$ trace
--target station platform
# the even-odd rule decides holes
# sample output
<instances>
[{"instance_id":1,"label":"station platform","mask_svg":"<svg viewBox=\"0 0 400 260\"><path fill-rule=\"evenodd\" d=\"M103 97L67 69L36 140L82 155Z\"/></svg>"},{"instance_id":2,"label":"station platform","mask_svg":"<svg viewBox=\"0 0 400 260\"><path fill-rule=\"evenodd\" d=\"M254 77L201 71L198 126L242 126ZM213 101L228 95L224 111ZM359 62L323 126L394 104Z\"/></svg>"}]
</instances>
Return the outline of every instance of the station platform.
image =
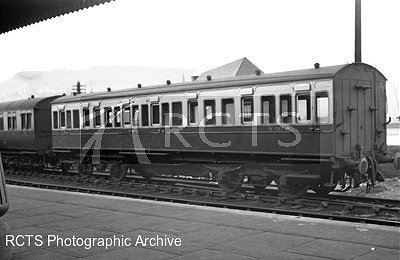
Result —
<instances>
[{"instance_id":1,"label":"station platform","mask_svg":"<svg viewBox=\"0 0 400 260\"><path fill-rule=\"evenodd\" d=\"M14 259L56 259L60 260L75 259L205 259L367 259L400 259L400 228L343 222L242 211L150 201L29 188L13 186L8 186L10 209L1 219L9 224L13 236L8 237Z\"/></svg>"}]
</instances>

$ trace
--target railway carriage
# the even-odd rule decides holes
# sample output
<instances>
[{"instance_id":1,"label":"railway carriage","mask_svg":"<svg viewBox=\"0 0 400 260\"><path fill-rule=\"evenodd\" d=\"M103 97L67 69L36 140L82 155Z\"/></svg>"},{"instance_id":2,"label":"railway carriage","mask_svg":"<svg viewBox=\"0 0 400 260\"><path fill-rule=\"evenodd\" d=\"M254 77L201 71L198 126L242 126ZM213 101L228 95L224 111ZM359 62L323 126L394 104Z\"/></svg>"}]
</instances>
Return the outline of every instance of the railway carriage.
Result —
<instances>
[{"instance_id":1,"label":"railway carriage","mask_svg":"<svg viewBox=\"0 0 400 260\"><path fill-rule=\"evenodd\" d=\"M124 179L129 168L148 177L158 174L171 175L188 175L196 177L212 176L228 192L236 191L244 181L262 190L274 180L283 194L291 198L300 197L310 188L319 193L330 193L339 180L344 181L345 175L357 179L363 178L373 183L380 176L376 166L378 162L388 162L394 159L386 157L386 96L384 75L372 66L362 63L349 64L278 73L266 74L255 71L247 75L216 79L210 76L187 83L169 84L109 92L60 97L52 102L53 149L56 156L60 158L64 169L78 164L81 176L90 176L94 166L106 165L115 181Z\"/></svg>"},{"instance_id":2,"label":"railway carriage","mask_svg":"<svg viewBox=\"0 0 400 260\"><path fill-rule=\"evenodd\" d=\"M43 167L46 158L50 157L52 152L50 102L61 96L51 96L53 97L35 98L33 97L28 99L8 102L0 103L0 149L5 160L6 165L24 165L27 167L38 166Z\"/></svg>"}]
</instances>

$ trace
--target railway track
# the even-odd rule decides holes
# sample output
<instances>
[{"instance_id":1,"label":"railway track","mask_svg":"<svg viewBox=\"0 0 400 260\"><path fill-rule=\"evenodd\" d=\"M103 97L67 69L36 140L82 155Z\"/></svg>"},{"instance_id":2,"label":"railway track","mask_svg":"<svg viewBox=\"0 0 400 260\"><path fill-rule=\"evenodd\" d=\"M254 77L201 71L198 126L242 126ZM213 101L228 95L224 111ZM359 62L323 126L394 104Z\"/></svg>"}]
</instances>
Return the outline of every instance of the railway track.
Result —
<instances>
[{"instance_id":1,"label":"railway track","mask_svg":"<svg viewBox=\"0 0 400 260\"><path fill-rule=\"evenodd\" d=\"M264 212L289 215L336 220L394 226L400 226L400 201L363 198L357 201L354 197L344 196L337 197L333 195L322 198L310 195L302 199L290 200L280 196L272 195L255 194L246 189L241 193L228 194L212 186L208 187L200 185L178 184L162 180L150 184L136 181L116 182L100 178L83 179L76 176L44 173L30 174L14 174L6 174L6 184L68 191L134 198L189 204L200 205L250 211Z\"/></svg>"}]
</instances>

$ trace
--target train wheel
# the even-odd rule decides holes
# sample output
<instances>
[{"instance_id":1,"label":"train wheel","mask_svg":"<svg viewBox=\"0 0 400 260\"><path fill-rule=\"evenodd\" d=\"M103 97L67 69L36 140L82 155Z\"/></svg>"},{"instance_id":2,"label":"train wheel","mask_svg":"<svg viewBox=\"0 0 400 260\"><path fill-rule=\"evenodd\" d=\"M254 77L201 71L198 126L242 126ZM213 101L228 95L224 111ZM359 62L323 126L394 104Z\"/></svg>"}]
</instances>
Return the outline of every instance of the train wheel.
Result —
<instances>
[{"instance_id":1,"label":"train wheel","mask_svg":"<svg viewBox=\"0 0 400 260\"><path fill-rule=\"evenodd\" d=\"M115 181L123 181L125 178L127 174L127 167L121 164L114 164L109 167L111 178L111 179Z\"/></svg>"},{"instance_id":2,"label":"train wheel","mask_svg":"<svg viewBox=\"0 0 400 260\"><path fill-rule=\"evenodd\" d=\"M225 192L229 193L233 193L239 190L239 189L242 185L242 180L239 172L232 171L234 172L222 172L218 173L217 177L218 179L218 184Z\"/></svg>"},{"instance_id":3,"label":"train wheel","mask_svg":"<svg viewBox=\"0 0 400 260\"><path fill-rule=\"evenodd\" d=\"M93 168L91 164L79 164L78 167L78 169L80 177L85 178L89 178L92 174Z\"/></svg>"},{"instance_id":4,"label":"train wheel","mask_svg":"<svg viewBox=\"0 0 400 260\"><path fill-rule=\"evenodd\" d=\"M285 176L281 176L277 184L278 185L278 189L284 197L291 199L296 199L301 197L305 195L309 187L309 183L307 181L301 180L287 180Z\"/></svg>"}]
</instances>

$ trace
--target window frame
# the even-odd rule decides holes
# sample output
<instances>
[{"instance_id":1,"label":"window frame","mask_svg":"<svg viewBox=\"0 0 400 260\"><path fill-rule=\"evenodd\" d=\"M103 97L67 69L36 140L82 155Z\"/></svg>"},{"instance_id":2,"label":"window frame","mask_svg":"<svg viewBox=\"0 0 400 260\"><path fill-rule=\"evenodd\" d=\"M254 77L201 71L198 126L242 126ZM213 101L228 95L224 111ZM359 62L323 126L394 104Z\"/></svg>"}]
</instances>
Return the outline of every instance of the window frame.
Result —
<instances>
[{"instance_id":1,"label":"window frame","mask_svg":"<svg viewBox=\"0 0 400 260\"><path fill-rule=\"evenodd\" d=\"M183 106L182 101L174 101L176 102L171 102L171 113L172 117L171 124L173 126L183 126ZM180 109L180 113L176 113L174 110L174 105L179 105ZM178 117L174 116L174 114L179 114L182 116Z\"/></svg>"},{"instance_id":2,"label":"window frame","mask_svg":"<svg viewBox=\"0 0 400 260\"><path fill-rule=\"evenodd\" d=\"M261 124L264 125L272 125L277 124L277 120L276 101L277 99L275 95L269 94L271 95L264 95L260 97L261 113ZM269 100L271 97L273 102L272 104L273 105L269 104L269 115L268 122L265 122L264 119L265 119L264 112L265 114L264 107L264 102L267 101L267 99L269 103L271 103L271 100ZM271 108L273 108L273 114L271 117L271 112L270 114ZM271 123L271 118L273 118L272 122Z\"/></svg>"},{"instance_id":3,"label":"window frame","mask_svg":"<svg viewBox=\"0 0 400 260\"><path fill-rule=\"evenodd\" d=\"M140 107L140 114L141 124L139 124L143 127L149 127L150 125L150 123L149 104L142 104ZM143 109L145 106L146 110ZM146 113L143 112L146 111ZM147 115L146 117L144 116Z\"/></svg>"},{"instance_id":4,"label":"window frame","mask_svg":"<svg viewBox=\"0 0 400 260\"><path fill-rule=\"evenodd\" d=\"M252 124L253 124L255 116L254 118L254 97L252 96L242 96L241 99L241 123L245 125ZM251 117L251 121L245 121L244 110L244 101L247 99L251 99L251 113L250 111Z\"/></svg>"},{"instance_id":5,"label":"window frame","mask_svg":"<svg viewBox=\"0 0 400 260\"><path fill-rule=\"evenodd\" d=\"M129 105L125 105L123 106L122 107L122 124L124 127L132 125L131 124L131 119L132 121L131 114L131 106ZM126 115L127 113L127 117L129 120L129 122L126 122Z\"/></svg>"},{"instance_id":6,"label":"window frame","mask_svg":"<svg viewBox=\"0 0 400 260\"><path fill-rule=\"evenodd\" d=\"M140 106L138 105L132 105L131 108L131 125L136 127L140 126L140 116L141 118L140 111Z\"/></svg>"},{"instance_id":7,"label":"window frame","mask_svg":"<svg viewBox=\"0 0 400 260\"><path fill-rule=\"evenodd\" d=\"M59 129L65 129L66 127L66 112L63 108L63 110L59 110ZM61 119L63 118L64 120Z\"/></svg>"},{"instance_id":8,"label":"window frame","mask_svg":"<svg viewBox=\"0 0 400 260\"><path fill-rule=\"evenodd\" d=\"M72 129L72 110L68 109L70 110L66 110L66 128L68 129Z\"/></svg>"},{"instance_id":9,"label":"window frame","mask_svg":"<svg viewBox=\"0 0 400 260\"><path fill-rule=\"evenodd\" d=\"M150 108L151 124L153 126L160 126L161 124L161 111L160 104L158 103L155 103L151 104ZM158 107L158 123L155 123L154 120L154 107Z\"/></svg>"},{"instance_id":10,"label":"window frame","mask_svg":"<svg viewBox=\"0 0 400 260\"><path fill-rule=\"evenodd\" d=\"M122 127L123 126L122 117L122 111L120 106L114 106L112 112L113 110L113 117L114 117L112 121L113 121L113 127L118 128ZM119 119L119 123L118 121Z\"/></svg>"},{"instance_id":11,"label":"window frame","mask_svg":"<svg viewBox=\"0 0 400 260\"><path fill-rule=\"evenodd\" d=\"M300 93L296 93L295 99L296 103L296 108L295 106L296 112L296 118L295 122L299 124L307 124L311 122L312 120L312 97L311 92L302 92ZM309 102L305 105L307 105L308 109L306 117L306 120L302 120L300 121L298 120L299 106L299 96L306 96L308 97L308 101L306 98L305 100Z\"/></svg>"},{"instance_id":12,"label":"window frame","mask_svg":"<svg viewBox=\"0 0 400 260\"><path fill-rule=\"evenodd\" d=\"M101 110L100 106L96 106L92 108L93 114L93 119L92 117L93 123L93 127L96 128L100 128L101 126Z\"/></svg>"},{"instance_id":13,"label":"window frame","mask_svg":"<svg viewBox=\"0 0 400 260\"><path fill-rule=\"evenodd\" d=\"M73 109L72 112L72 128L75 129L80 129L80 113L79 109Z\"/></svg>"},{"instance_id":14,"label":"window frame","mask_svg":"<svg viewBox=\"0 0 400 260\"><path fill-rule=\"evenodd\" d=\"M284 94L280 94L279 97L279 116L281 120L279 121L282 123L289 124L293 123L293 114L292 116L293 111L292 97L292 93L288 93ZM282 109L282 97L290 97L287 99L288 103L288 107L286 112L288 115L284 117L281 115L283 114ZM285 118L288 117L290 118L290 121L288 122L284 122L284 118ZM291 109L292 111L290 111Z\"/></svg>"},{"instance_id":15,"label":"window frame","mask_svg":"<svg viewBox=\"0 0 400 260\"><path fill-rule=\"evenodd\" d=\"M20 115L21 121L21 130L27 130L27 113L23 112L25 113L21 113Z\"/></svg>"},{"instance_id":16,"label":"window frame","mask_svg":"<svg viewBox=\"0 0 400 260\"><path fill-rule=\"evenodd\" d=\"M165 102L161 103L161 125L164 126L170 126L171 122L171 112L170 114L171 107L169 102ZM167 110L165 113L164 109L167 108Z\"/></svg>"},{"instance_id":17,"label":"window frame","mask_svg":"<svg viewBox=\"0 0 400 260\"><path fill-rule=\"evenodd\" d=\"M315 123L319 125L331 124L331 112L332 114L331 107L331 99L328 92L326 91L317 91L319 92L315 92L315 113L314 111L315 119ZM327 98L328 103L327 106L328 109L327 122L319 122L318 119L318 98L319 98L322 97Z\"/></svg>"},{"instance_id":18,"label":"window frame","mask_svg":"<svg viewBox=\"0 0 400 260\"><path fill-rule=\"evenodd\" d=\"M83 108L82 109L82 119L83 117L82 124L82 128L90 128L91 124L90 115L90 111L89 107L85 107ZM87 115L86 113L87 110Z\"/></svg>"},{"instance_id":19,"label":"window frame","mask_svg":"<svg viewBox=\"0 0 400 260\"><path fill-rule=\"evenodd\" d=\"M204 125L207 126L216 126L217 121L216 118L216 100L214 99L205 99L203 102L203 106L204 118L202 119L205 119ZM208 119L207 116L210 114L207 114L207 107L211 105L209 105L205 104L208 102L212 102L213 103L211 106L212 108L211 113L211 118ZM210 122L212 123L209 123Z\"/></svg>"},{"instance_id":20,"label":"window frame","mask_svg":"<svg viewBox=\"0 0 400 260\"><path fill-rule=\"evenodd\" d=\"M228 126L236 125L235 124L236 119L235 121L236 114L235 108L236 110L235 98L231 97L229 98L225 98L221 99L221 114L222 112L221 121L221 125ZM226 115L228 111L224 111L226 110L226 106L224 106L224 101L229 101L227 100L233 101L225 104L233 104L233 114L230 114L230 117L224 116L225 113ZM229 120L233 122L228 123Z\"/></svg>"},{"instance_id":21,"label":"window frame","mask_svg":"<svg viewBox=\"0 0 400 260\"><path fill-rule=\"evenodd\" d=\"M187 104L188 110L188 125L191 126L195 126L199 125L200 121L200 114L199 107L200 109L199 103L197 99L190 99L192 100L188 100ZM192 116L192 104L197 104L193 107L197 107L197 110L194 111L195 122L191 122Z\"/></svg>"},{"instance_id":22,"label":"window frame","mask_svg":"<svg viewBox=\"0 0 400 260\"><path fill-rule=\"evenodd\" d=\"M4 131L5 130L4 123L4 117L3 112L0 112L0 131Z\"/></svg>"}]
</instances>

